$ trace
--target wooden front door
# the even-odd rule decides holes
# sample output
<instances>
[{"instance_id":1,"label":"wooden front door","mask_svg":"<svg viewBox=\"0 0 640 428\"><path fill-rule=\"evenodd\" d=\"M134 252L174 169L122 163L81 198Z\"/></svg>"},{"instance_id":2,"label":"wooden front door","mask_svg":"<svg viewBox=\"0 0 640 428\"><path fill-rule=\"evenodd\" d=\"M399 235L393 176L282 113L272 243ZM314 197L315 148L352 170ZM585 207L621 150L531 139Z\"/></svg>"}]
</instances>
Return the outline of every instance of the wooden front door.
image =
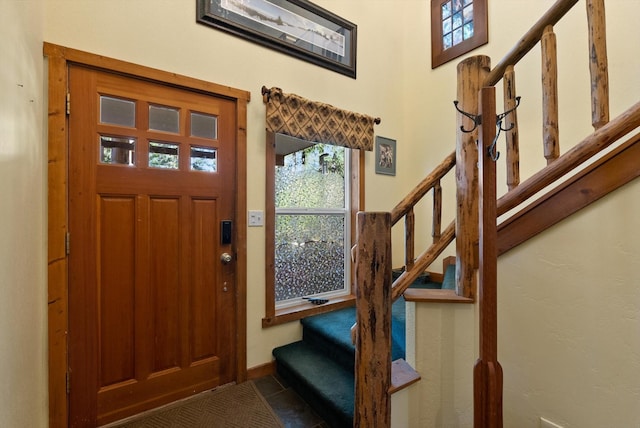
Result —
<instances>
[{"instance_id":1,"label":"wooden front door","mask_svg":"<svg viewBox=\"0 0 640 428\"><path fill-rule=\"evenodd\" d=\"M69 413L71 426L93 426L106 423L236 380L236 318L234 216L236 153L236 107L234 101L79 66L69 67L70 112L69 117Z\"/></svg>"}]
</instances>

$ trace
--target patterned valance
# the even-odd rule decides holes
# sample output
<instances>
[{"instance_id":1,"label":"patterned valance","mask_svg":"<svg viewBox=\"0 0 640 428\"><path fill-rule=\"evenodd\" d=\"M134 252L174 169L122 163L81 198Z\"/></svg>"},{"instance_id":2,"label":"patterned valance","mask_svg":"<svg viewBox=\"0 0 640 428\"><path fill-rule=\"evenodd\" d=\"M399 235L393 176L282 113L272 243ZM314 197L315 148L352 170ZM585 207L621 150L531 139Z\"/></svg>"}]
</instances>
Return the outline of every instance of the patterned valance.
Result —
<instances>
[{"instance_id":1,"label":"patterned valance","mask_svg":"<svg viewBox=\"0 0 640 428\"><path fill-rule=\"evenodd\" d=\"M339 109L331 105L312 101L293 94L284 94L280 88L274 87L270 89L262 86L263 99L267 106L266 115L266 127L268 131L284 134L310 141L366 150L373 150L374 133L373 124L380 124L380 119L361 114Z\"/></svg>"}]
</instances>

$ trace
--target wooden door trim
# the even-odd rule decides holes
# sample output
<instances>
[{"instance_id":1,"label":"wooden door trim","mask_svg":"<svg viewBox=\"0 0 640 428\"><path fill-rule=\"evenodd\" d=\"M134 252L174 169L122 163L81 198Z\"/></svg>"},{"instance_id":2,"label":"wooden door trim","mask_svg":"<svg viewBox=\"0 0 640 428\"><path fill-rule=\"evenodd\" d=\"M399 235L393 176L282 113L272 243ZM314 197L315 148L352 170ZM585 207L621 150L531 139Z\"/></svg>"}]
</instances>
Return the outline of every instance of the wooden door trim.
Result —
<instances>
[{"instance_id":1,"label":"wooden door trim","mask_svg":"<svg viewBox=\"0 0 640 428\"><path fill-rule=\"evenodd\" d=\"M49 427L67 427L68 416L67 374L68 346L68 267L67 244L68 218L68 122L66 112L69 64L77 64L201 93L229 98L236 102L236 173L235 177L237 189L235 201L236 226L234 230L236 246L236 326L236 376L239 383L247 378L246 356L246 154L247 104L250 100L250 92L77 50L45 42L43 51L48 60L48 337L49 401Z\"/></svg>"}]
</instances>

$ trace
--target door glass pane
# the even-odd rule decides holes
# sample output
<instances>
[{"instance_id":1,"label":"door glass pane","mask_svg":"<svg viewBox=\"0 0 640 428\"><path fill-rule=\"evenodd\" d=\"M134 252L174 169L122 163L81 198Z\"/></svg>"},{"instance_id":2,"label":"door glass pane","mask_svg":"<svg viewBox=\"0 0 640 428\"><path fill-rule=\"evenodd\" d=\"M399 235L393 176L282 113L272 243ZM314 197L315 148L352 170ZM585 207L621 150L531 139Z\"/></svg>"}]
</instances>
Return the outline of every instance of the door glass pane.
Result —
<instances>
[{"instance_id":1,"label":"door glass pane","mask_svg":"<svg viewBox=\"0 0 640 428\"><path fill-rule=\"evenodd\" d=\"M135 159L135 139L127 137L122 137L100 136L100 162L106 164L111 164L134 165Z\"/></svg>"},{"instance_id":2,"label":"door glass pane","mask_svg":"<svg viewBox=\"0 0 640 428\"><path fill-rule=\"evenodd\" d=\"M217 117L212 115L208 115L200 113L191 113L191 136L212 139L217 139Z\"/></svg>"},{"instance_id":3,"label":"door glass pane","mask_svg":"<svg viewBox=\"0 0 640 428\"><path fill-rule=\"evenodd\" d=\"M148 163L149 167L169 169L178 169L179 163L179 149L178 144L154 142L149 142L149 161Z\"/></svg>"},{"instance_id":4,"label":"door glass pane","mask_svg":"<svg viewBox=\"0 0 640 428\"><path fill-rule=\"evenodd\" d=\"M106 96L100 96L100 122L104 123L130 127L135 127L135 109L136 105L134 101L133 101Z\"/></svg>"},{"instance_id":5,"label":"door glass pane","mask_svg":"<svg viewBox=\"0 0 640 428\"><path fill-rule=\"evenodd\" d=\"M180 129L179 120L179 109L163 106L149 105L149 129L152 130L175 133L179 133Z\"/></svg>"},{"instance_id":6,"label":"door glass pane","mask_svg":"<svg viewBox=\"0 0 640 428\"><path fill-rule=\"evenodd\" d=\"M217 149L213 148L199 147L191 147L191 155L190 160L191 170L213 172L217 172Z\"/></svg>"},{"instance_id":7,"label":"door glass pane","mask_svg":"<svg viewBox=\"0 0 640 428\"><path fill-rule=\"evenodd\" d=\"M276 282L275 293L277 302L323 293L345 289L345 215L285 215L277 214L276 219L275 248L275 272Z\"/></svg>"}]
</instances>

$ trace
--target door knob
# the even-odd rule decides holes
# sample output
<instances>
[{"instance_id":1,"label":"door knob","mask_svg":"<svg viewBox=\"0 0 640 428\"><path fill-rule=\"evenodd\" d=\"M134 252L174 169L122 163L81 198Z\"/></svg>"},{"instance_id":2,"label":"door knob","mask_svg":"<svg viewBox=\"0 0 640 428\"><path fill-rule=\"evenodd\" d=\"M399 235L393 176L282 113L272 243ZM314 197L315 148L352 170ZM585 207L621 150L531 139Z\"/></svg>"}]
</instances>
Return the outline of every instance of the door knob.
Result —
<instances>
[{"instance_id":1,"label":"door knob","mask_svg":"<svg viewBox=\"0 0 640 428\"><path fill-rule=\"evenodd\" d=\"M221 255L220 259L223 264L229 264L232 260L233 259L231 255L230 254L225 252Z\"/></svg>"}]
</instances>

